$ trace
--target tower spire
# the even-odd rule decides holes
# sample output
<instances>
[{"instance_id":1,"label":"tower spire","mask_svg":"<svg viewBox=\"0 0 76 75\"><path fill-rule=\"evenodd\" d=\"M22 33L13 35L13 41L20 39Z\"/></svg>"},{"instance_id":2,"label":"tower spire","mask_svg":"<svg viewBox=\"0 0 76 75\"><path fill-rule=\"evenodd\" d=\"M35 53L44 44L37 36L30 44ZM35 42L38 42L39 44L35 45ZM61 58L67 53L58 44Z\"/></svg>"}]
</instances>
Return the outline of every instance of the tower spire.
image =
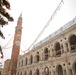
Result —
<instances>
[{"instance_id":1,"label":"tower spire","mask_svg":"<svg viewBox=\"0 0 76 75\"><path fill-rule=\"evenodd\" d=\"M19 19L22 19L22 11L19 17Z\"/></svg>"}]
</instances>

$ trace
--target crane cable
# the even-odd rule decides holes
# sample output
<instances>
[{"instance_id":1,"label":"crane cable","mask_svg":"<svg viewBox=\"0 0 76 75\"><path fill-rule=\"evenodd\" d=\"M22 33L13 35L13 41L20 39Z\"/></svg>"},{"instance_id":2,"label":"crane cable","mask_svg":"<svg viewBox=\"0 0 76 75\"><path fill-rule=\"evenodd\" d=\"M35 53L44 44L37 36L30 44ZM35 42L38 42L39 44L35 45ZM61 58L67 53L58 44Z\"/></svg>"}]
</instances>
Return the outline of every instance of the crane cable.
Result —
<instances>
[{"instance_id":1,"label":"crane cable","mask_svg":"<svg viewBox=\"0 0 76 75\"><path fill-rule=\"evenodd\" d=\"M54 18L56 13L57 13L58 10L59 12L61 5L62 7L62 2L64 4L63 0L61 0L61 1L55 10L51 17L46 24L42 30L34 41L27 50L21 52L24 52L25 54L25 52L30 50L30 49L35 43L39 38L44 31L46 27L47 28L48 27L50 23L53 19Z\"/></svg>"}]
</instances>

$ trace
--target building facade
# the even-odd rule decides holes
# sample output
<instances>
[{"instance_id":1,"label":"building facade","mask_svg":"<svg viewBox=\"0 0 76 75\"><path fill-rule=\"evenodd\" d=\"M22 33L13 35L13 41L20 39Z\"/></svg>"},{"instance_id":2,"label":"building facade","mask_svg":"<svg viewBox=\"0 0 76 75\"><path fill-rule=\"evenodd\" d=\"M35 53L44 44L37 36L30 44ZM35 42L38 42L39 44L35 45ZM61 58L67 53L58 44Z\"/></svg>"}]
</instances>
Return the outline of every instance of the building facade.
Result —
<instances>
[{"instance_id":1,"label":"building facade","mask_svg":"<svg viewBox=\"0 0 76 75\"><path fill-rule=\"evenodd\" d=\"M7 59L4 64L4 69L3 67L1 75L8 75L9 74L10 64L10 59Z\"/></svg>"},{"instance_id":2,"label":"building facade","mask_svg":"<svg viewBox=\"0 0 76 75\"><path fill-rule=\"evenodd\" d=\"M32 49L23 55L18 57L17 65L16 74L17 75L76 75L76 17L73 19L58 30L41 41L35 45L34 46Z\"/></svg>"}]
</instances>

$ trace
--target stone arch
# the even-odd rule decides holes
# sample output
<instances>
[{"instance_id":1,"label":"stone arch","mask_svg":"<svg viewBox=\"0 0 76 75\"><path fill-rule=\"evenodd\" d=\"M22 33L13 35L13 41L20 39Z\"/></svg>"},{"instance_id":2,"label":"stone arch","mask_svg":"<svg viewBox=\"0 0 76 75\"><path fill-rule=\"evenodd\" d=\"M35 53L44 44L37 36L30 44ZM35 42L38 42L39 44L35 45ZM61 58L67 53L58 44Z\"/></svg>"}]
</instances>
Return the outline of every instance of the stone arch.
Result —
<instances>
[{"instance_id":1,"label":"stone arch","mask_svg":"<svg viewBox=\"0 0 76 75\"><path fill-rule=\"evenodd\" d=\"M29 75L32 75L32 70L30 70L29 73Z\"/></svg>"},{"instance_id":2,"label":"stone arch","mask_svg":"<svg viewBox=\"0 0 76 75\"><path fill-rule=\"evenodd\" d=\"M34 63L33 62L33 56L31 54L30 59L30 64Z\"/></svg>"},{"instance_id":3,"label":"stone arch","mask_svg":"<svg viewBox=\"0 0 76 75\"><path fill-rule=\"evenodd\" d=\"M61 65L57 65L56 69L57 75L63 75L63 69Z\"/></svg>"},{"instance_id":4,"label":"stone arch","mask_svg":"<svg viewBox=\"0 0 76 75\"><path fill-rule=\"evenodd\" d=\"M22 72L19 74L22 75Z\"/></svg>"},{"instance_id":5,"label":"stone arch","mask_svg":"<svg viewBox=\"0 0 76 75\"><path fill-rule=\"evenodd\" d=\"M36 69L36 75L39 75L39 69Z\"/></svg>"},{"instance_id":6,"label":"stone arch","mask_svg":"<svg viewBox=\"0 0 76 75\"><path fill-rule=\"evenodd\" d=\"M27 56L25 59L25 65L27 65L28 61Z\"/></svg>"},{"instance_id":7,"label":"stone arch","mask_svg":"<svg viewBox=\"0 0 76 75\"><path fill-rule=\"evenodd\" d=\"M59 42L56 42L54 46L55 48L56 55L61 55L61 51L60 44Z\"/></svg>"},{"instance_id":8,"label":"stone arch","mask_svg":"<svg viewBox=\"0 0 76 75\"><path fill-rule=\"evenodd\" d=\"M16 74L19 75L19 72Z\"/></svg>"},{"instance_id":9,"label":"stone arch","mask_svg":"<svg viewBox=\"0 0 76 75\"><path fill-rule=\"evenodd\" d=\"M73 64L74 75L76 75L76 60Z\"/></svg>"},{"instance_id":10,"label":"stone arch","mask_svg":"<svg viewBox=\"0 0 76 75\"><path fill-rule=\"evenodd\" d=\"M25 70L24 75L27 75L27 72Z\"/></svg>"},{"instance_id":11,"label":"stone arch","mask_svg":"<svg viewBox=\"0 0 76 75\"><path fill-rule=\"evenodd\" d=\"M49 68L47 67L45 67L44 71L44 75L49 75Z\"/></svg>"},{"instance_id":12,"label":"stone arch","mask_svg":"<svg viewBox=\"0 0 76 75\"><path fill-rule=\"evenodd\" d=\"M44 56L45 58L43 59L48 59L48 55L49 57L48 52L49 52L48 48L45 48L44 51Z\"/></svg>"},{"instance_id":13,"label":"stone arch","mask_svg":"<svg viewBox=\"0 0 76 75\"><path fill-rule=\"evenodd\" d=\"M0 75L1 75L1 71L0 70Z\"/></svg>"},{"instance_id":14,"label":"stone arch","mask_svg":"<svg viewBox=\"0 0 76 75\"><path fill-rule=\"evenodd\" d=\"M76 51L76 35L75 34L71 34L68 39L70 44L71 50L72 51Z\"/></svg>"},{"instance_id":15,"label":"stone arch","mask_svg":"<svg viewBox=\"0 0 76 75\"><path fill-rule=\"evenodd\" d=\"M36 54L36 61L39 62L40 58L39 53L38 51Z\"/></svg>"},{"instance_id":16,"label":"stone arch","mask_svg":"<svg viewBox=\"0 0 76 75\"><path fill-rule=\"evenodd\" d=\"M21 61L21 66L23 66L23 58Z\"/></svg>"}]
</instances>

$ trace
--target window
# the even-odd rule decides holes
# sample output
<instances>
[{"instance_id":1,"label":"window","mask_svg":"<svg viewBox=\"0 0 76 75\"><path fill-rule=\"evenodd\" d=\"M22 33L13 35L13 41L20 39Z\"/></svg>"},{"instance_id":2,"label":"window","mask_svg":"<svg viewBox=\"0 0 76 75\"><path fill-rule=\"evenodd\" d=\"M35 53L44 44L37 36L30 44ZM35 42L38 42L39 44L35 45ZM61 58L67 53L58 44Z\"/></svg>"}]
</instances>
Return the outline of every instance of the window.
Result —
<instances>
[{"instance_id":1,"label":"window","mask_svg":"<svg viewBox=\"0 0 76 75\"><path fill-rule=\"evenodd\" d=\"M27 75L27 72L25 70L24 75Z\"/></svg>"},{"instance_id":2,"label":"window","mask_svg":"<svg viewBox=\"0 0 76 75\"><path fill-rule=\"evenodd\" d=\"M22 58L21 65L22 67L23 65L23 60Z\"/></svg>"},{"instance_id":3,"label":"window","mask_svg":"<svg viewBox=\"0 0 76 75\"><path fill-rule=\"evenodd\" d=\"M28 59L27 61L27 56L25 60L25 65L27 65Z\"/></svg>"},{"instance_id":4,"label":"window","mask_svg":"<svg viewBox=\"0 0 76 75\"><path fill-rule=\"evenodd\" d=\"M58 65L57 71L58 75L63 75L63 70L61 65Z\"/></svg>"},{"instance_id":5,"label":"window","mask_svg":"<svg viewBox=\"0 0 76 75\"><path fill-rule=\"evenodd\" d=\"M69 40L71 48L72 53L73 52L76 51L76 35L72 35Z\"/></svg>"},{"instance_id":6,"label":"window","mask_svg":"<svg viewBox=\"0 0 76 75\"><path fill-rule=\"evenodd\" d=\"M31 54L30 60L30 64L34 63L33 62L33 56Z\"/></svg>"},{"instance_id":7,"label":"window","mask_svg":"<svg viewBox=\"0 0 76 75\"><path fill-rule=\"evenodd\" d=\"M37 52L36 59L37 62L39 62L40 58L39 56L39 52Z\"/></svg>"},{"instance_id":8,"label":"window","mask_svg":"<svg viewBox=\"0 0 76 75\"><path fill-rule=\"evenodd\" d=\"M46 59L47 61L48 57L48 48L45 48L44 53L44 59Z\"/></svg>"},{"instance_id":9,"label":"window","mask_svg":"<svg viewBox=\"0 0 76 75\"><path fill-rule=\"evenodd\" d=\"M68 44L69 43L65 43L67 49L67 53L69 51Z\"/></svg>"},{"instance_id":10,"label":"window","mask_svg":"<svg viewBox=\"0 0 76 75\"><path fill-rule=\"evenodd\" d=\"M60 56L61 55L61 51L60 44L58 41L55 45L55 48L56 56Z\"/></svg>"},{"instance_id":11,"label":"window","mask_svg":"<svg viewBox=\"0 0 76 75\"><path fill-rule=\"evenodd\" d=\"M30 69L29 75L32 75L32 71Z\"/></svg>"},{"instance_id":12,"label":"window","mask_svg":"<svg viewBox=\"0 0 76 75\"><path fill-rule=\"evenodd\" d=\"M39 75L39 69L36 70L36 75Z\"/></svg>"}]
</instances>

